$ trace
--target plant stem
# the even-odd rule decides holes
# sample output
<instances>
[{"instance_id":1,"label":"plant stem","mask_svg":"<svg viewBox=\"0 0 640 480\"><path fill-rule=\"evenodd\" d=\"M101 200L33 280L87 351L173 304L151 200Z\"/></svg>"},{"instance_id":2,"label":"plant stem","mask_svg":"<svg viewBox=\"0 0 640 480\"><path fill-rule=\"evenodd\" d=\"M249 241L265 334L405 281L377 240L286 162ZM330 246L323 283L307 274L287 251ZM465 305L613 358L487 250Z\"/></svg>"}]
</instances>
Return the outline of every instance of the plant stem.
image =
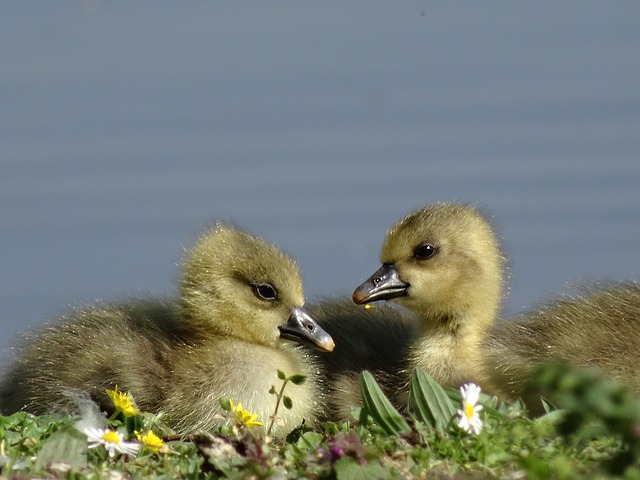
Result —
<instances>
[{"instance_id":1,"label":"plant stem","mask_svg":"<svg viewBox=\"0 0 640 480\"><path fill-rule=\"evenodd\" d=\"M275 422L279 408L281 400L285 387L289 380L287 377L283 382L280 391L276 395L277 399L275 409L273 415L269 416L270 420L269 426L265 435L269 436Z\"/></svg>"}]
</instances>

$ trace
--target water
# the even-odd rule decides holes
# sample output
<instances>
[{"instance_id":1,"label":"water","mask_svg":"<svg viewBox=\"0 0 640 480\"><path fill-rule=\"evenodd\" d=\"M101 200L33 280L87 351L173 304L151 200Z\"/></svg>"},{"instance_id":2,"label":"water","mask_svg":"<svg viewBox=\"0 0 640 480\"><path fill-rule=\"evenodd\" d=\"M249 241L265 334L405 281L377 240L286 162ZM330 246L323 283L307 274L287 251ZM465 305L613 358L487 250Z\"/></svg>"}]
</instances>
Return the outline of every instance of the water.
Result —
<instances>
[{"instance_id":1,"label":"water","mask_svg":"<svg viewBox=\"0 0 640 480\"><path fill-rule=\"evenodd\" d=\"M565 284L582 279L639 279L640 205L640 4L600 2L314 2L201 2L186 6L167 2L118 3L95 1L60 3L13 2L0 15L0 235L0 317L2 356L15 334L41 322L71 305L146 293L174 295L182 249L214 219L233 221L280 245L301 262L308 299L348 293L378 267L378 252L386 229L411 209L438 200L476 202L492 215L510 262L510 287L504 313L510 316L566 289Z\"/></svg>"}]
</instances>

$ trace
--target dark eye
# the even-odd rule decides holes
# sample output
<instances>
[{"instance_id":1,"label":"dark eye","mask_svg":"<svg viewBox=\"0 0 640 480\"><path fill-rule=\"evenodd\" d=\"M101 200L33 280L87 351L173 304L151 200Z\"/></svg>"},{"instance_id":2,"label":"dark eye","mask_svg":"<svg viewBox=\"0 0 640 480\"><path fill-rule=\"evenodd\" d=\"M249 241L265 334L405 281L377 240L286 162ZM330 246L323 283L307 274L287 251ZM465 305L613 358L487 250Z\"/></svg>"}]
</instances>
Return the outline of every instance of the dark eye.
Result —
<instances>
[{"instance_id":1,"label":"dark eye","mask_svg":"<svg viewBox=\"0 0 640 480\"><path fill-rule=\"evenodd\" d=\"M415 258L420 260L430 258L436 252L436 248L432 245L428 243L424 243L416 247L413 253Z\"/></svg>"},{"instance_id":2,"label":"dark eye","mask_svg":"<svg viewBox=\"0 0 640 480\"><path fill-rule=\"evenodd\" d=\"M254 285L254 292L257 297L261 299L269 301L276 300L278 296L276 290L273 286L269 284L264 283L262 284L258 284Z\"/></svg>"}]
</instances>

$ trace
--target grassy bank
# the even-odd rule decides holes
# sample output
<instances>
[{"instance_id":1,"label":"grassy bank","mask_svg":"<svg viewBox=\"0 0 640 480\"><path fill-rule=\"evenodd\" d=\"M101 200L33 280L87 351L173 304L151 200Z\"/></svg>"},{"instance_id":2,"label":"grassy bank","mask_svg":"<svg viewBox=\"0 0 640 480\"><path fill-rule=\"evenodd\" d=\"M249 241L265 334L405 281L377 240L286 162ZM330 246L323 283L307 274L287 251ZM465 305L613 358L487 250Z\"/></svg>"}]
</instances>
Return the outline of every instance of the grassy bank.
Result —
<instances>
[{"instance_id":1,"label":"grassy bank","mask_svg":"<svg viewBox=\"0 0 640 480\"><path fill-rule=\"evenodd\" d=\"M423 376L412 385L411 413L400 416L368 379L362 379L365 411L355 412L353 423L327 424L313 431L295 430L286 441L264 440L254 433L258 420L237 405L225 402L229 424L215 432L178 437L160 416L135 411L125 416L126 404L120 403L120 411L109 419L96 417L95 410L81 417L36 417L22 412L0 419L0 472L4 477L27 478L142 478L155 477L178 478L327 478L350 479L395 478L531 478L535 479L612 478L640 478L640 403L622 387L588 372L575 372L551 365L540 372L537 382L563 407L537 419L528 419L520 403L499 405L495 398L480 396L481 407L465 413L478 419L477 431L462 422L465 411L460 392L444 391ZM122 442L105 445L87 435L87 425L103 422L100 427L123 435ZM127 454L115 450L110 456L108 445L126 445L137 451ZM283 400L282 408L295 399Z\"/></svg>"}]
</instances>

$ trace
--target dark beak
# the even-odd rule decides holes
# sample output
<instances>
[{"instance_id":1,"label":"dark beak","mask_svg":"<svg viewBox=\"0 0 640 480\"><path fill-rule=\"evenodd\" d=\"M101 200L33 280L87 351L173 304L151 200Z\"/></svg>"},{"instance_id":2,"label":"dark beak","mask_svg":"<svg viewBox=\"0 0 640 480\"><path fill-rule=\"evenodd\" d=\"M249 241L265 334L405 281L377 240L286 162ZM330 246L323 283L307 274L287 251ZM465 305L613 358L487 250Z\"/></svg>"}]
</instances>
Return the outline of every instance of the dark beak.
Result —
<instances>
[{"instance_id":1,"label":"dark beak","mask_svg":"<svg viewBox=\"0 0 640 480\"><path fill-rule=\"evenodd\" d=\"M384 264L380 269L359 286L355 290L352 297L355 304L364 304L379 300L387 300L402 296L406 296L409 285L401 281L397 270L393 264Z\"/></svg>"},{"instance_id":2,"label":"dark beak","mask_svg":"<svg viewBox=\"0 0 640 480\"><path fill-rule=\"evenodd\" d=\"M316 322L306 311L299 307L294 307L286 324L279 327L280 331L280 337L311 346L319 350L330 352L334 349L335 345L331 336L323 329L319 326Z\"/></svg>"}]
</instances>

